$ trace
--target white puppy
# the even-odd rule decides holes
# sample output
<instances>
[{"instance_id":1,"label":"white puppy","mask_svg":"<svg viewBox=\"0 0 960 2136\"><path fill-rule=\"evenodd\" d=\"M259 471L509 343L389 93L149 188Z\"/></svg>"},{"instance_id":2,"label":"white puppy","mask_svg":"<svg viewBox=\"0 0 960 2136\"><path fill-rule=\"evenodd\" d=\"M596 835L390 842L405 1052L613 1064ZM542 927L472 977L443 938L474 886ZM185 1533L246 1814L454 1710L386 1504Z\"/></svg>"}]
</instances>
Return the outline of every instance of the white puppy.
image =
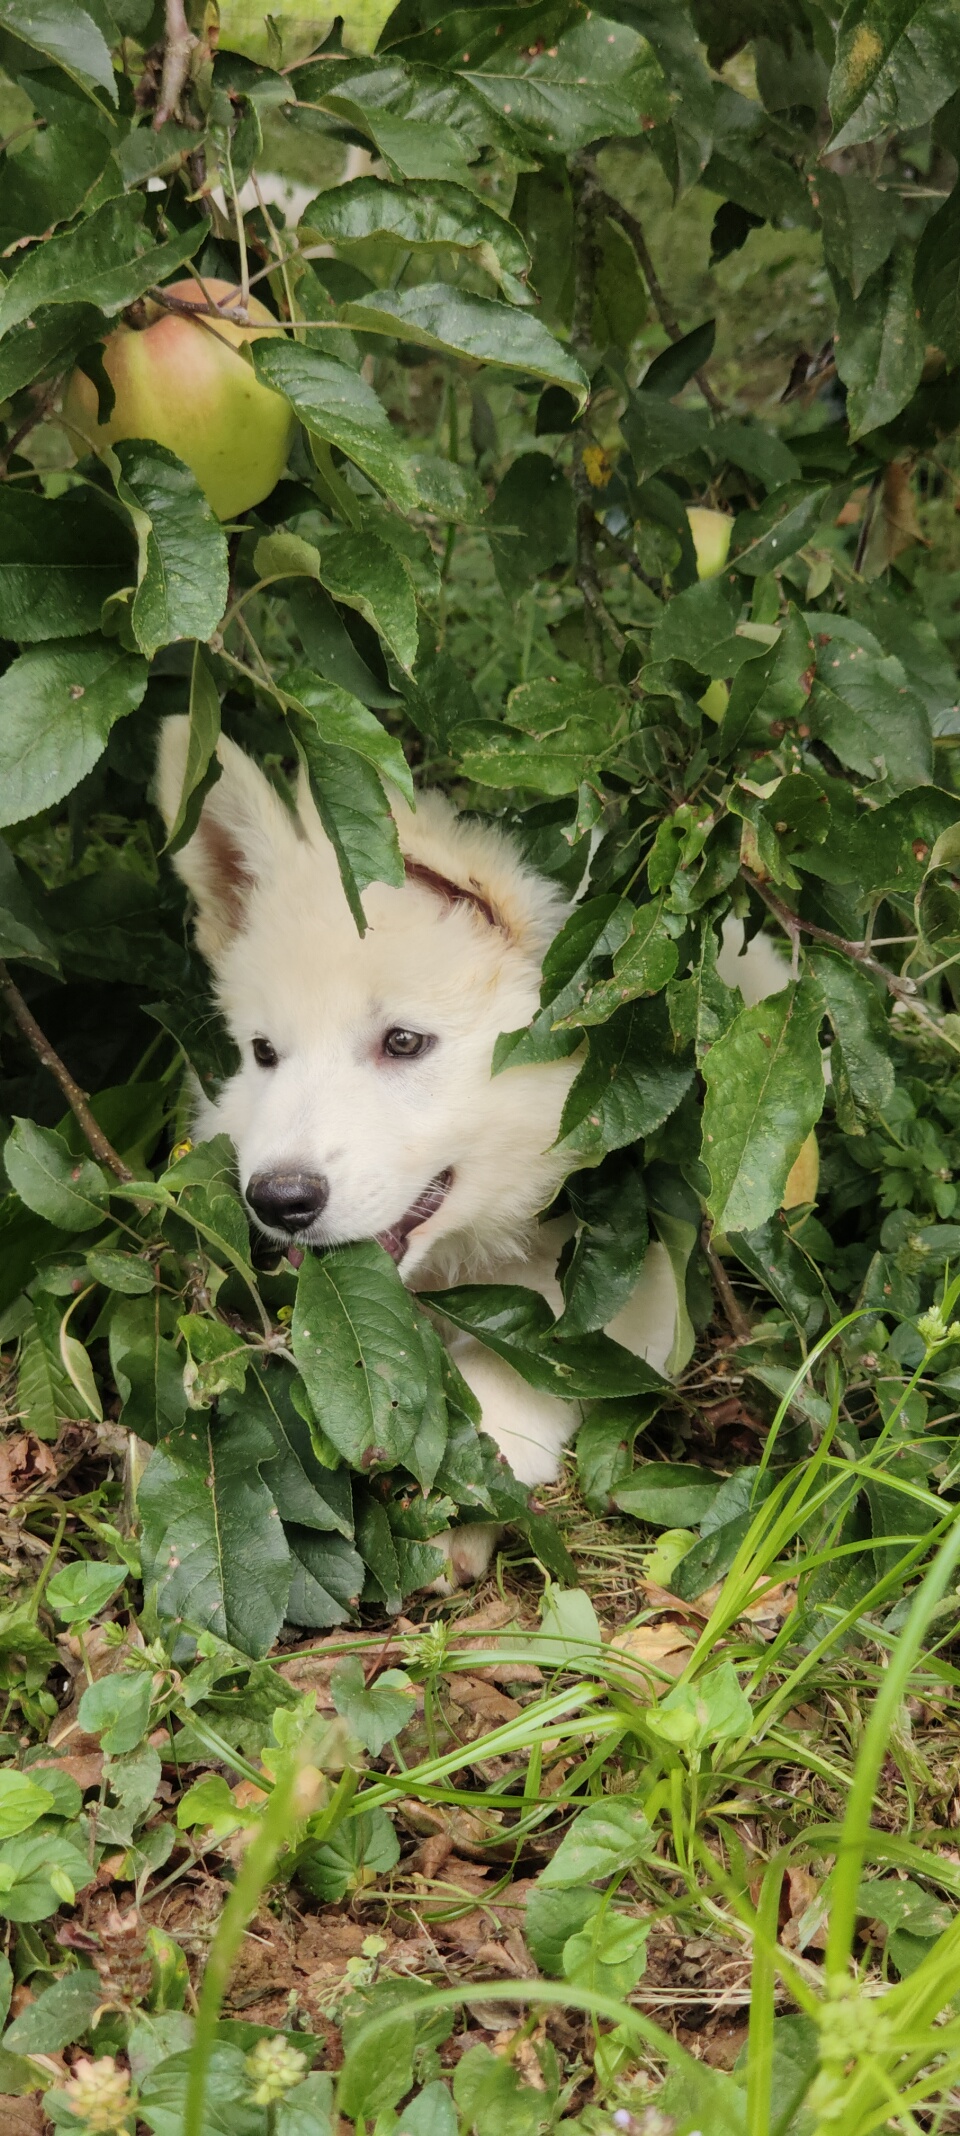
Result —
<instances>
[{"instance_id":1,"label":"white puppy","mask_svg":"<svg viewBox=\"0 0 960 2136\"><path fill-rule=\"evenodd\" d=\"M472 1280L528 1284L560 1311L555 1228L537 1225L568 1168L552 1147L579 1059L490 1072L497 1035L526 1025L539 1005L540 963L567 910L559 891L532 871L498 829L464 821L438 793L421 794L415 815L398 801L395 812L407 878L403 888L374 883L363 894L368 930L361 939L344 896L334 855L305 784L294 815L246 754L224 739L217 750L222 770L175 865L196 900L196 942L212 968L219 1002L243 1061L214 1103L204 1102L197 1125L204 1135L227 1131L236 1148L241 1191L257 1224L277 1244L322 1247L377 1237L415 1289ZM482 1406L483 1424L526 1485L555 1480L563 1446L579 1422L579 1408L530 1388L506 1363L467 1334L453 1333L449 1349ZM636 1293L607 1332L661 1370L679 1368L677 1291L668 1254L656 1241L648 1251ZM168 824L176 814L187 749L187 720L164 722L158 770L158 802ZM489 1556L495 1530L456 1530L452 1564L459 1577L475 1577Z\"/></svg>"}]
</instances>

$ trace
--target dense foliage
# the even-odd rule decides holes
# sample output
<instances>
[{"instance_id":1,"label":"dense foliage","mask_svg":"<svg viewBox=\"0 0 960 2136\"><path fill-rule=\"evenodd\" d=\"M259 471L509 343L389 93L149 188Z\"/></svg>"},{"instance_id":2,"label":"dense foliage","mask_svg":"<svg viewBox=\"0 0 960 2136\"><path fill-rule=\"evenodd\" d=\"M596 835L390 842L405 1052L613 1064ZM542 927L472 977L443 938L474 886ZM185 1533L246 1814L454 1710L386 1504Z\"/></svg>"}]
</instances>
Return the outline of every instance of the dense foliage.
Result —
<instances>
[{"instance_id":1,"label":"dense foliage","mask_svg":"<svg viewBox=\"0 0 960 2136\"><path fill-rule=\"evenodd\" d=\"M430 1801L457 1798L462 1746L438 1751L432 1696L445 1655L441 1626L371 1684L355 1655L340 1665L310 1801L295 1768L313 1705L263 1660L285 1621L317 1630L356 1623L361 1600L389 1618L438 1568L430 1540L458 1516L511 1521L554 1576L572 1577L561 1534L478 1435L476 1404L379 1245L277 1263L252 1243L227 1141L191 1143L191 1078L210 1090L231 1064L169 856L196 826L222 725L285 786L305 764L359 927L365 887L403 876L385 785L442 784L462 807L501 819L577 904L547 958L541 1013L499 1044L497 1066L583 1053L560 1130L579 1239L562 1264L563 1317L528 1293L481 1285L432 1300L542 1386L587 1405L575 1455L582 1501L664 1531L650 1575L710 1619L683 1682L659 1704L613 1674L586 1594L559 1595L519 1658L579 1679L489 1737L495 1820L521 1803L507 1755L525 1757L520 1830L531 1845L558 1808L579 1812L527 1900L527 1947L576 2008L606 2016L642 1977L650 1919L607 1902L623 1887L663 1913L663 1879L755 1929L755 2034L747 2090L661 2040L678 2128L784 2129L819 2066L805 2127L880 2128L897 2084L923 2107L954 2034L928 2031L959 1986L949 1912L909 1871L960 1897L956 1867L897 1840L865 1899L857 1883L888 1740L913 1786L933 1786L897 1704L953 1571L944 1558L900 1641L915 1575L956 1518L960 1345L950 1273L960 1249L960 736L956 430L960 424L960 27L949 0L618 0L465 8L359 0L330 21L225 0L221 10L146 0L0 0L0 825L3 1167L0 1280L8 1470L32 1479L30 1543L49 1559L0 1614L8 1754L31 1748L0 1789L0 1913L18 1925L17 1977L45 1990L3 2036L0 2091L32 2090L38 2065L87 2033L105 1988L86 1960L57 1976L35 1924L89 1890L106 1856L141 1893L176 1843L154 1808L165 1728L179 1768L219 1761L179 1802L177 1829L227 1845L249 1816L221 1775L277 1782L218 1935L222 1969L199 2014L221 2126L298 2136L329 2126L331 2078L255 2060L257 2027L214 2041L219 1996L246 1916L278 1859L324 1904L359 1891L399 1860L388 1808L414 1789L408 1768L352 1793L426 1688L429 1744L406 1745ZM872 2026L791 1977L801 2016L773 2035L773 1962L783 1864L759 1887L734 1834L718 1869L701 1824L774 1783L788 1752L844 1811L837 1754L784 1747L785 1713L861 1625L894 1657L857 1766L826 1961L841 1994L858 1917L883 1922L899 2000ZM253 292L277 324L247 349L252 377L284 397L287 468L260 504L221 524L190 466L148 436L77 456L76 406L113 412L102 346L190 277ZM130 2053L142 2121L160 2133L209 2127L187 2071L186 1965L176 1943L151 1927L137 2048L109 1993L96 2041ZM453 2104L437 2073L450 2012L396 2016L388 2045L348 2005L339 2111L386 2118L419 2078L412 2136L453 2136ZM704 1336L695 1368L674 1390L601 1333L634 1285L652 1235L668 1248L684 1302L677 1355ZM535 2091L480 2043L461 2061L453 2091L465 2127L531 2135L570 2104L546 2047ZM71 1719L106 1756L95 1824L70 1773L30 1764L56 1711L50 1672L70 1643L85 1673ZM716 970L727 917L782 944L788 983L752 1009ZM192 745L171 837L150 802L157 724L187 711ZM96 1425L101 1467L70 1504L76 1559L55 1571L68 1514L42 1487L89 1455ZM758 1582L798 1578L771 1649L742 1626ZM64 2127L126 2127L127 2073L114 2100L54 2095ZM654 2027L627 2011L596 2063L611 2085ZM822 1159L816 1201L781 1209L788 1177L814 1130ZM144 1582L140 1628L90 1627L127 1579ZM697 544L717 533L721 514L722 567L700 577ZM614 1791L584 1803L613 1753L623 1756ZM590 1750L541 1793L551 1757Z\"/></svg>"},{"instance_id":2,"label":"dense foliage","mask_svg":"<svg viewBox=\"0 0 960 2136\"><path fill-rule=\"evenodd\" d=\"M924 1356L916 1321L960 1244L954 1178L960 889L950 520L960 375L954 143L960 46L936 9L783 7L567 4L454 13L402 3L381 29L359 8L316 45L230 20L188 46L176 115L157 112L161 20L144 0L111 9L3 9L5 283L0 300L0 383L8 434L0 506L0 813L3 823L3 948L38 1026L84 1091L105 1139L91 1151L16 1012L4 1040L3 1335L19 1347L18 1414L40 1439L105 1410L157 1448L140 1492L144 1571L159 1615L263 1653L282 1622L342 1623L361 1593L393 1610L439 1563L428 1541L458 1510L517 1516L556 1570L563 1549L483 1451L470 1398L379 1248L256 1271L226 1143L188 1148L184 1059L209 1087L227 1062L149 795L158 718L189 709L192 741L173 846L195 825L221 724L285 778L304 761L359 925L365 884L401 874L383 782L442 781L464 806L507 816L532 857L571 892L590 879L548 960L541 1015L502 1043L498 1065L586 1050L560 1129L581 1233L556 1330L534 1300L482 1288L447 1302L531 1378L595 1403L580 1444L586 1495L601 1508L631 1468L633 1436L659 1409L653 1376L597 1333L630 1291L652 1230L667 1243L696 1328L713 1310L705 1243L714 1224L767 1310L743 1356L763 1397L842 1307L867 1306L847 1358L860 1390ZM78 365L110 416L103 336L185 272L255 288L288 329L249 346L256 375L286 396L298 422L286 473L258 508L221 527L192 472L162 445L129 441L76 460L58 411L64 378ZM817 329L757 364L730 346L732 266L777 232L807 261ZM647 247L643 203L669 183L679 207L701 187L713 213L701 316L681 330ZM719 924L728 913L778 934L794 966L784 991L752 1010L716 975ZM788 1172L818 1121L825 1160L818 1208L778 1212ZM727 567L699 579L687 506L723 511L733 528ZM900 1446L921 1492L948 1459L942 1438ZM953 1409L959 1351L936 1353L935 1415ZM902 1529L902 1506L875 1491L868 1524ZM710 1257L739 1335L746 1327L715 1252ZM349 148L366 150L373 174L342 177ZM328 1365L320 1383L306 1345L320 1336Z\"/></svg>"}]
</instances>

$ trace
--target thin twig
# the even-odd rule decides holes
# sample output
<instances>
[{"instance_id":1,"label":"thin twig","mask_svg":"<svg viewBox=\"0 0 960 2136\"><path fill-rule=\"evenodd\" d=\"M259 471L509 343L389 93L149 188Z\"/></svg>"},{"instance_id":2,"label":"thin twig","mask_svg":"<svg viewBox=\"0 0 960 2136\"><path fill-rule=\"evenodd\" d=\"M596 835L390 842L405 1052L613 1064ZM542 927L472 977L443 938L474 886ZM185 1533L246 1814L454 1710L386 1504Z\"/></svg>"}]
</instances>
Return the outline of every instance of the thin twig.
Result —
<instances>
[{"instance_id":1,"label":"thin twig","mask_svg":"<svg viewBox=\"0 0 960 2136\"><path fill-rule=\"evenodd\" d=\"M40 1063L54 1076L95 1157L123 1183L130 1182L134 1176L113 1147L95 1119L86 1097L37 1023L4 963L0 961L0 994L5 998L11 1014Z\"/></svg>"},{"instance_id":2,"label":"thin twig","mask_svg":"<svg viewBox=\"0 0 960 2136\"><path fill-rule=\"evenodd\" d=\"M192 53L198 42L188 23L183 0L165 0L165 34L163 63L159 98L152 122L153 130L158 130L172 117L176 115L189 72Z\"/></svg>"},{"instance_id":3,"label":"thin twig","mask_svg":"<svg viewBox=\"0 0 960 2136\"><path fill-rule=\"evenodd\" d=\"M733 1286L721 1259L712 1242L710 1219L705 1217L701 1233L701 1241L714 1287L735 1341L739 1342L747 1339L751 1333L750 1323L737 1298Z\"/></svg>"},{"instance_id":4,"label":"thin twig","mask_svg":"<svg viewBox=\"0 0 960 2136\"><path fill-rule=\"evenodd\" d=\"M605 212L622 227L633 243L650 296L661 322L671 341L675 343L683 339L683 331L663 289L653 263L642 226L637 218L610 195L604 194ZM700 368L694 374L704 399L713 414L718 417L724 413L723 406L704 371Z\"/></svg>"},{"instance_id":5,"label":"thin twig","mask_svg":"<svg viewBox=\"0 0 960 2136\"><path fill-rule=\"evenodd\" d=\"M863 944L852 941L803 918L784 903L762 882L747 870L741 869L743 878L779 920L793 944L801 932L852 959L880 980L897 1000L909 1003L910 1007L919 1008L917 983L892 972Z\"/></svg>"},{"instance_id":6,"label":"thin twig","mask_svg":"<svg viewBox=\"0 0 960 2136\"><path fill-rule=\"evenodd\" d=\"M10 462L26 438L43 419L49 411L62 383L62 372L38 395L31 410L18 427L6 444L0 457L0 479L6 476Z\"/></svg>"}]
</instances>

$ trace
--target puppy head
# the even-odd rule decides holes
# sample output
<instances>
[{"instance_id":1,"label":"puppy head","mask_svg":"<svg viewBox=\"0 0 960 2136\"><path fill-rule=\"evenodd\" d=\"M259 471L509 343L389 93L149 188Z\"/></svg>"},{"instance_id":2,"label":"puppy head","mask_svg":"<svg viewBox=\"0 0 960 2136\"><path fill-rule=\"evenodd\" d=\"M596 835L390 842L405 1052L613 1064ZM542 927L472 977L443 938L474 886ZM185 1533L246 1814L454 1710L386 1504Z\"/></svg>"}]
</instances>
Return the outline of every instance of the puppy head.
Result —
<instances>
[{"instance_id":1,"label":"puppy head","mask_svg":"<svg viewBox=\"0 0 960 2136\"><path fill-rule=\"evenodd\" d=\"M212 966L220 1002L243 1062L203 1120L206 1132L229 1131L237 1150L241 1186L255 1219L278 1243L325 1246L376 1236L405 1268L446 1277L467 1266L479 1268L516 1242L563 1175L550 1151L573 1070L568 1061L490 1076L496 1036L526 1023L537 1006L541 958L564 914L559 893L527 869L498 830L460 821L439 794L422 795L415 814L398 801L395 813L407 877L402 889L375 882L363 895L367 932L361 940L345 900L335 858L306 787L289 810L253 762L225 739L218 747L221 775L206 798L195 834L173 860L197 903L197 944ZM171 822L181 790L187 722L172 719L164 725L157 788L162 813Z\"/></svg>"}]
</instances>

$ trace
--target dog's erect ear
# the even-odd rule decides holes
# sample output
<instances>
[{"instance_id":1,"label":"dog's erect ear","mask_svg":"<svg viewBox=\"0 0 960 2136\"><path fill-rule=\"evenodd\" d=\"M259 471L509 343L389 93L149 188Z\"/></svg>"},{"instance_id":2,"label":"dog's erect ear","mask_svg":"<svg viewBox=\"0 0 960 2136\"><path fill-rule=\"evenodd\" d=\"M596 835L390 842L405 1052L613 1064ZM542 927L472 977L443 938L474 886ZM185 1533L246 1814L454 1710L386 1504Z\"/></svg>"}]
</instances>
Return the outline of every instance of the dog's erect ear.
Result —
<instances>
[{"instance_id":1,"label":"dog's erect ear","mask_svg":"<svg viewBox=\"0 0 960 2136\"><path fill-rule=\"evenodd\" d=\"M173 857L173 864L195 898L197 908L196 939L201 953L214 964L241 926L248 897L256 883L277 872L287 854L298 844L298 832L290 812L256 764L234 744L222 736L216 749L222 772L204 802L195 833ZM161 725L155 791L157 803L168 829L175 819L181 795L188 748L189 722L185 716L164 719Z\"/></svg>"},{"instance_id":2,"label":"dog's erect ear","mask_svg":"<svg viewBox=\"0 0 960 2136\"><path fill-rule=\"evenodd\" d=\"M512 841L495 826L457 815L449 801L438 793L420 793L415 815L397 798L393 805L408 884L430 891L442 909L467 908L475 914L479 926L495 932L504 946L538 963L566 914L563 894L526 864Z\"/></svg>"}]
</instances>

